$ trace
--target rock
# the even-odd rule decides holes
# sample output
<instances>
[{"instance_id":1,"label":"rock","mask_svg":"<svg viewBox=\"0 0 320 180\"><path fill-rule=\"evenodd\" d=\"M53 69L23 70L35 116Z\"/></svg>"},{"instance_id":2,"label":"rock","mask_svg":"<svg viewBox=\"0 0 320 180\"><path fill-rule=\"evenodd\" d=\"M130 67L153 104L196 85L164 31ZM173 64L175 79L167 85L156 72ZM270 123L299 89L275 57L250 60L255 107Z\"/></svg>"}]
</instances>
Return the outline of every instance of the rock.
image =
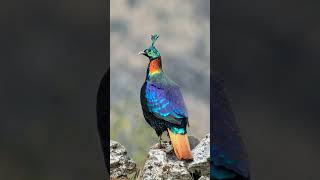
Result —
<instances>
[{"instance_id":1,"label":"rock","mask_svg":"<svg viewBox=\"0 0 320 180\"><path fill-rule=\"evenodd\" d=\"M161 149L157 149L158 145L152 147L149 152L148 154L148 158L145 163L141 173L141 179L146 180L160 180L164 179L173 180L177 179L186 180L192 180L192 176L191 175L188 171L187 169L187 165L185 161L179 161L175 156L173 153L171 145L168 143L162 143L163 148ZM167 151L170 150L169 152Z\"/></svg>"},{"instance_id":2,"label":"rock","mask_svg":"<svg viewBox=\"0 0 320 180\"><path fill-rule=\"evenodd\" d=\"M110 140L110 178L113 179L126 179L129 174L136 172L136 164L132 159L127 156L127 152L124 146L117 142L112 140Z\"/></svg>"},{"instance_id":3,"label":"rock","mask_svg":"<svg viewBox=\"0 0 320 180\"><path fill-rule=\"evenodd\" d=\"M195 148L199 143L200 141L196 138L193 136L188 136L189 144L190 144L190 148L191 150Z\"/></svg>"},{"instance_id":4,"label":"rock","mask_svg":"<svg viewBox=\"0 0 320 180\"><path fill-rule=\"evenodd\" d=\"M205 176L201 176L198 180L209 180L209 177Z\"/></svg>"},{"instance_id":5,"label":"rock","mask_svg":"<svg viewBox=\"0 0 320 180\"><path fill-rule=\"evenodd\" d=\"M173 180L177 179L182 180L186 180L199 179L204 180L208 179L209 174L210 142L210 135L208 134L199 144L197 139L193 137L189 137L189 141L192 140L193 145L198 144L192 151L194 160L190 162L182 161L178 160L175 155L173 151L172 146L168 143L162 143L163 148L159 149L159 143L151 147L148 153L147 159L141 172L139 178L145 180L160 180L164 179Z\"/></svg>"},{"instance_id":6,"label":"rock","mask_svg":"<svg viewBox=\"0 0 320 180\"><path fill-rule=\"evenodd\" d=\"M189 171L194 174L200 176L209 176L210 170L210 134L207 134L204 139L202 139L198 145L192 150L193 157L193 161L189 163L188 168Z\"/></svg>"}]
</instances>

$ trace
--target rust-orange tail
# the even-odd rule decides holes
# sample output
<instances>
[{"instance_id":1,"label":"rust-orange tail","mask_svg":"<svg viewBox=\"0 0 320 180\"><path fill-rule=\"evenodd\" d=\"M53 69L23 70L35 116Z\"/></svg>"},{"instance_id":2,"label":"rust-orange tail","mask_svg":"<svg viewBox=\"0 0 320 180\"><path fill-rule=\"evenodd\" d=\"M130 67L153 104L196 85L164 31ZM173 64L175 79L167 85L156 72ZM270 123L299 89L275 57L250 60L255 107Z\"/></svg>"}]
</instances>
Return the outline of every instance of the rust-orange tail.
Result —
<instances>
[{"instance_id":1,"label":"rust-orange tail","mask_svg":"<svg viewBox=\"0 0 320 180\"><path fill-rule=\"evenodd\" d=\"M191 160L193 159L191 149L190 151L190 147L187 134L181 135L183 134L177 134L173 133L168 127L169 136L173 146L173 148L177 158L180 160Z\"/></svg>"}]
</instances>

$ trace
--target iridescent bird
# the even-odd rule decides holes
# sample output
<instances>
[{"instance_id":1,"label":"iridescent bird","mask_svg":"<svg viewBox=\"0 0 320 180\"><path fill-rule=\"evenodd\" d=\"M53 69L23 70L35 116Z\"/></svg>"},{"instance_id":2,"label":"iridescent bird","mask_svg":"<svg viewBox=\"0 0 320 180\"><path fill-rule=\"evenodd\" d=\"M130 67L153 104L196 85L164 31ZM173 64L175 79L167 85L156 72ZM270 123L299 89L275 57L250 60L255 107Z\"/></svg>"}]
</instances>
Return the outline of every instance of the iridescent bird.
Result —
<instances>
[{"instance_id":1,"label":"iridescent bird","mask_svg":"<svg viewBox=\"0 0 320 180\"><path fill-rule=\"evenodd\" d=\"M162 68L162 62L160 52L156 49L154 45L159 36L156 34L151 36L152 43L151 46L143 51L139 52L139 54L146 56L149 60L145 81L141 89L140 98L144 117L148 123L156 132L159 137L161 148L161 136L163 132L167 131L171 140L176 157L180 160L188 160L192 159L192 155L188 139L186 126L188 125L188 116L187 111L182 94L178 85L165 74Z\"/></svg>"},{"instance_id":2,"label":"iridescent bird","mask_svg":"<svg viewBox=\"0 0 320 180\"><path fill-rule=\"evenodd\" d=\"M240 136L239 130L233 113L229 102L226 96L224 88L222 79L216 73L212 73L210 87L212 91L211 98L212 105L210 106L212 115L212 120L211 121L213 129L211 137L212 138L210 151L211 161L210 166L211 170L211 179L219 179L248 180L250 179L249 170L249 165L248 156L243 142Z\"/></svg>"}]
</instances>

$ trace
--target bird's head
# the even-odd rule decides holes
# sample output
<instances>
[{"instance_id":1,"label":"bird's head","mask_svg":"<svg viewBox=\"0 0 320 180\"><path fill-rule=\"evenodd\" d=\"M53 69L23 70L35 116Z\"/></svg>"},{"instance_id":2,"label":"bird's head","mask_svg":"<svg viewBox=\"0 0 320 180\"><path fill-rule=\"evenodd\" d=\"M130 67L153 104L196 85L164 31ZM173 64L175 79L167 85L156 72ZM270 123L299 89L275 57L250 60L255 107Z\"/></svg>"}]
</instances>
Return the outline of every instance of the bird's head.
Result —
<instances>
[{"instance_id":1,"label":"bird's head","mask_svg":"<svg viewBox=\"0 0 320 180\"><path fill-rule=\"evenodd\" d=\"M151 37L152 43L150 47L145 49L145 50L139 52L138 54L140 55L144 55L150 59L148 60L152 60L157 58L160 57L160 52L155 48L154 44L157 39L158 39L159 35L155 34L153 35L151 35Z\"/></svg>"}]
</instances>

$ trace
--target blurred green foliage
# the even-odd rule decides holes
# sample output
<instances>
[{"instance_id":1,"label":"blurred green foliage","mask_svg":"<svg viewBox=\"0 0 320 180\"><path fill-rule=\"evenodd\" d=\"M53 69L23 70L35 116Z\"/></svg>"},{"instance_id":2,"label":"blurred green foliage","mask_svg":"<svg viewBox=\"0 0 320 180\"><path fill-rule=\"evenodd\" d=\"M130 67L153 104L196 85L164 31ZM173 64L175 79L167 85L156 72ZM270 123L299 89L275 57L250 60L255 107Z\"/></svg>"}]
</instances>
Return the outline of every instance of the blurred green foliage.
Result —
<instances>
[{"instance_id":1,"label":"blurred green foliage","mask_svg":"<svg viewBox=\"0 0 320 180\"><path fill-rule=\"evenodd\" d=\"M142 116L142 112L137 112L132 118L128 117L126 113L126 107L130 107L130 102L123 107L116 106L112 106L111 110L114 114L114 117L111 122L111 139L115 140L125 146L129 155L137 163L138 169L142 166L147 156L147 151L148 153L150 147L156 143L157 143L158 139L154 131L147 123Z\"/></svg>"}]
</instances>

